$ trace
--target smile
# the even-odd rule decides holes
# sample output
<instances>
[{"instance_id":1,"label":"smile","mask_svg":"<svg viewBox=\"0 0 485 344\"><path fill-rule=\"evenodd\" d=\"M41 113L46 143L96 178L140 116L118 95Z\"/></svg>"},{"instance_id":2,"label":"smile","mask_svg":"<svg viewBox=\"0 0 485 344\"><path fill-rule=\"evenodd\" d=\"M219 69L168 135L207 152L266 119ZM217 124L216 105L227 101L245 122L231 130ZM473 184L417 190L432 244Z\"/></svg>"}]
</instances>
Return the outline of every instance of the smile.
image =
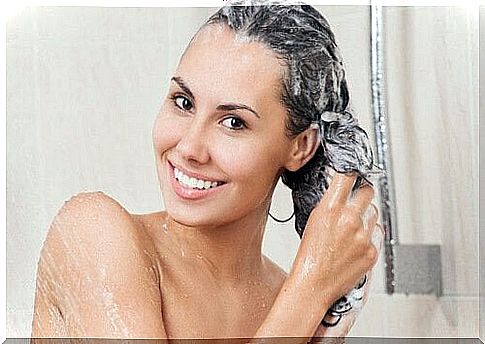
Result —
<instances>
[{"instance_id":1,"label":"smile","mask_svg":"<svg viewBox=\"0 0 485 344\"><path fill-rule=\"evenodd\" d=\"M223 183L224 182L220 182L214 181L213 182L195 178L194 177L190 177L175 167L174 170L174 174L176 179L183 185L190 188L197 189L205 189L214 188Z\"/></svg>"},{"instance_id":2,"label":"smile","mask_svg":"<svg viewBox=\"0 0 485 344\"><path fill-rule=\"evenodd\" d=\"M167 160L167 167L169 172L172 188L179 197L188 200L194 200L204 198L224 190L227 183L222 181L215 181L198 178L186 174L179 169L175 167Z\"/></svg>"}]
</instances>

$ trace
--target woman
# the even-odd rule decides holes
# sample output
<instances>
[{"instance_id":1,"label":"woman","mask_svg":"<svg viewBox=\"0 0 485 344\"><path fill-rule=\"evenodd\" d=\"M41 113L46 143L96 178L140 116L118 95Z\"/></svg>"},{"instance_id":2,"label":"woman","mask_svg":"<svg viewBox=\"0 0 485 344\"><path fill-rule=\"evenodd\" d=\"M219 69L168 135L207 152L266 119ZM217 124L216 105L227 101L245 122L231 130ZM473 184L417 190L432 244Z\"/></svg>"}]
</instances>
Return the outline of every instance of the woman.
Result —
<instances>
[{"instance_id":1,"label":"woman","mask_svg":"<svg viewBox=\"0 0 485 344\"><path fill-rule=\"evenodd\" d=\"M377 211L370 203L374 194L372 187L366 182L372 163L367 137L347 110L349 98L342 65L332 32L324 18L311 6L226 6L210 18L196 34L183 54L153 128L153 138L158 176L166 210L152 214L132 215L113 199L101 193L80 194L67 201L52 223L39 262L32 337L210 338L225 337L279 337L346 336L357 314L346 314L334 328L319 325L333 303L356 286L376 263L379 243L371 237L382 233L376 225ZM303 241L288 275L261 253L261 244L273 192L279 177L292 189L296 217L295 226ZM329 182L332 169L340 172Z\"/></svg>"}]
</instances>

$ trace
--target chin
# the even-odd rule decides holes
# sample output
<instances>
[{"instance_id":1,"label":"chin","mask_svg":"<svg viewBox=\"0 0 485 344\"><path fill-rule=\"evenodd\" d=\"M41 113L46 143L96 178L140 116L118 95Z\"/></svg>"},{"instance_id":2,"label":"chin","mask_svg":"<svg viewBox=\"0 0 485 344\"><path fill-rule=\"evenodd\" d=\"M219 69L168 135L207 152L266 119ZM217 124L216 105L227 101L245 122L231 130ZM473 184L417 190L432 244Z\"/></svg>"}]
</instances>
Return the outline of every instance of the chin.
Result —
<instances>
[{"instance_id":1,"label":"chin","mask_svg":"<svg viewBox=\"0 0 485 344\"><path fill-rule=\"evenodd\" d=\"M239 206L228 201L224 202L204 202L197 204L186 204L170 197L164 199L165 209L168 215L176 222L188 227L209 227L207 228L225 226L239 221L252 213L253 209Z\"/></svg>"},{"instance_id":2,"label":"chin","mask_svg":"<svg viewBox=\"0 0 485 344\"><path fill-rule=\"evenodd\" d=\"M180 224L185 226L192 227L204 226L213 224L215 219L220 218L221 214L210 214L212 213L207 206L197 207L183 204L172 199L169 196L168 199L164 197L163 200L165 210L170 217L175 221Z\"/></svg>"},{"instance_id":3,"label":"chin","mask_svg":"<svg viewBox=\"0 0 485 344\"><path fill-rule=\"evenodd\" d=\"M222 217L221 214L213 214L212 212L202 209L198 211L189 211L181 207L166 207L167 214L176 222L187 227L214 227L220 225L224 223L224 221L221 221Z\"/></svg>"}]
</instances>

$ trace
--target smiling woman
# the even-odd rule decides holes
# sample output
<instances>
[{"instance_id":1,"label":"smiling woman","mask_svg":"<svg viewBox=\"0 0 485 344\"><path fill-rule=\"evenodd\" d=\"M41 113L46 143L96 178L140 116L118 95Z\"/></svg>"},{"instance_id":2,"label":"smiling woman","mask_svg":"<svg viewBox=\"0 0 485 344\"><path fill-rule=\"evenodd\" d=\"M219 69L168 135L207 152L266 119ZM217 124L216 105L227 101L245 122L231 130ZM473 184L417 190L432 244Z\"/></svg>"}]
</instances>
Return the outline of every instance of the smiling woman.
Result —
<instances>
[{"instance_id":1,"label":"smiling woman","mask_svg":"<svg viewBox=\"0 0 485 344\"><path fill-rule=\"evenodd\" d=\"M203 225L228 224L232 227L252 213L267 214L267 207L288 151L290 140L285 134L285 108L279 100L283 67L271 52L258 42L237 42L233 31L223 26L210 25L203 28L193 40L182 59L170 87L168 96L157 118L153 132L153 137L161 186L167 212L186 225ZM201 192L177 187L180 183L170 183L174 166L187 177L218 182L219 186L213 190ZM197 202L180 201L180 195L192 199L191 195L206 195ZM257 222L250 225L257 227Z\"/></svg>"},{"instance_id":2,"label":"smiling woman","mask_svg":"<svg viewBox=\"0 0 485 344\"><path fill-rule=\"evenodd\" d=\"M370 203L375 193L367 178L373 163L366 135L347 109L349 99L342 64L333 35L324 17L310 6L296 5L224 6L194 35L170 81L170 88L154 124L152 135L159 182L166 209L155 214L131 215L117 202L102 193L79 194L67 202L53 221L39 259L33 337L232 338L346 336L358 313L343 315L358 302L367 296L340 298L353 289L377 261L380 240L371 239L380 233L376 208ZM303 239L289 275L263 254L261 247L273 191L280 177L293 191L297 231ZM336 326L329 327L331 315L338 315Z\"/></svg>"}]
</instances>

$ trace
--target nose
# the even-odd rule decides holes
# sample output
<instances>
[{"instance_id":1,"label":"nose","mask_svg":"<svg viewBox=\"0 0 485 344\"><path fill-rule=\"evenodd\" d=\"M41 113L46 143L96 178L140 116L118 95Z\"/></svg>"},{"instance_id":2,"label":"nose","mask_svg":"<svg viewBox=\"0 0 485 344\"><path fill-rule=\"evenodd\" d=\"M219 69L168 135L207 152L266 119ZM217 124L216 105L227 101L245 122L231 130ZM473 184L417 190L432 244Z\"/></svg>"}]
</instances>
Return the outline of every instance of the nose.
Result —
<instances>
[{"instance_id":1,"label":"nose","mask_svg":"<svg viewBox=\"0 0 485 344\"><path fill-rule=\"evenodd\" d=\"M191 122L186 131L181 133L181 136L176 148L181 158L192 164L203 164L208 162L210 158L208 146L208 134L203 121L194 118Z\"/></svg>"}]
</instances>

